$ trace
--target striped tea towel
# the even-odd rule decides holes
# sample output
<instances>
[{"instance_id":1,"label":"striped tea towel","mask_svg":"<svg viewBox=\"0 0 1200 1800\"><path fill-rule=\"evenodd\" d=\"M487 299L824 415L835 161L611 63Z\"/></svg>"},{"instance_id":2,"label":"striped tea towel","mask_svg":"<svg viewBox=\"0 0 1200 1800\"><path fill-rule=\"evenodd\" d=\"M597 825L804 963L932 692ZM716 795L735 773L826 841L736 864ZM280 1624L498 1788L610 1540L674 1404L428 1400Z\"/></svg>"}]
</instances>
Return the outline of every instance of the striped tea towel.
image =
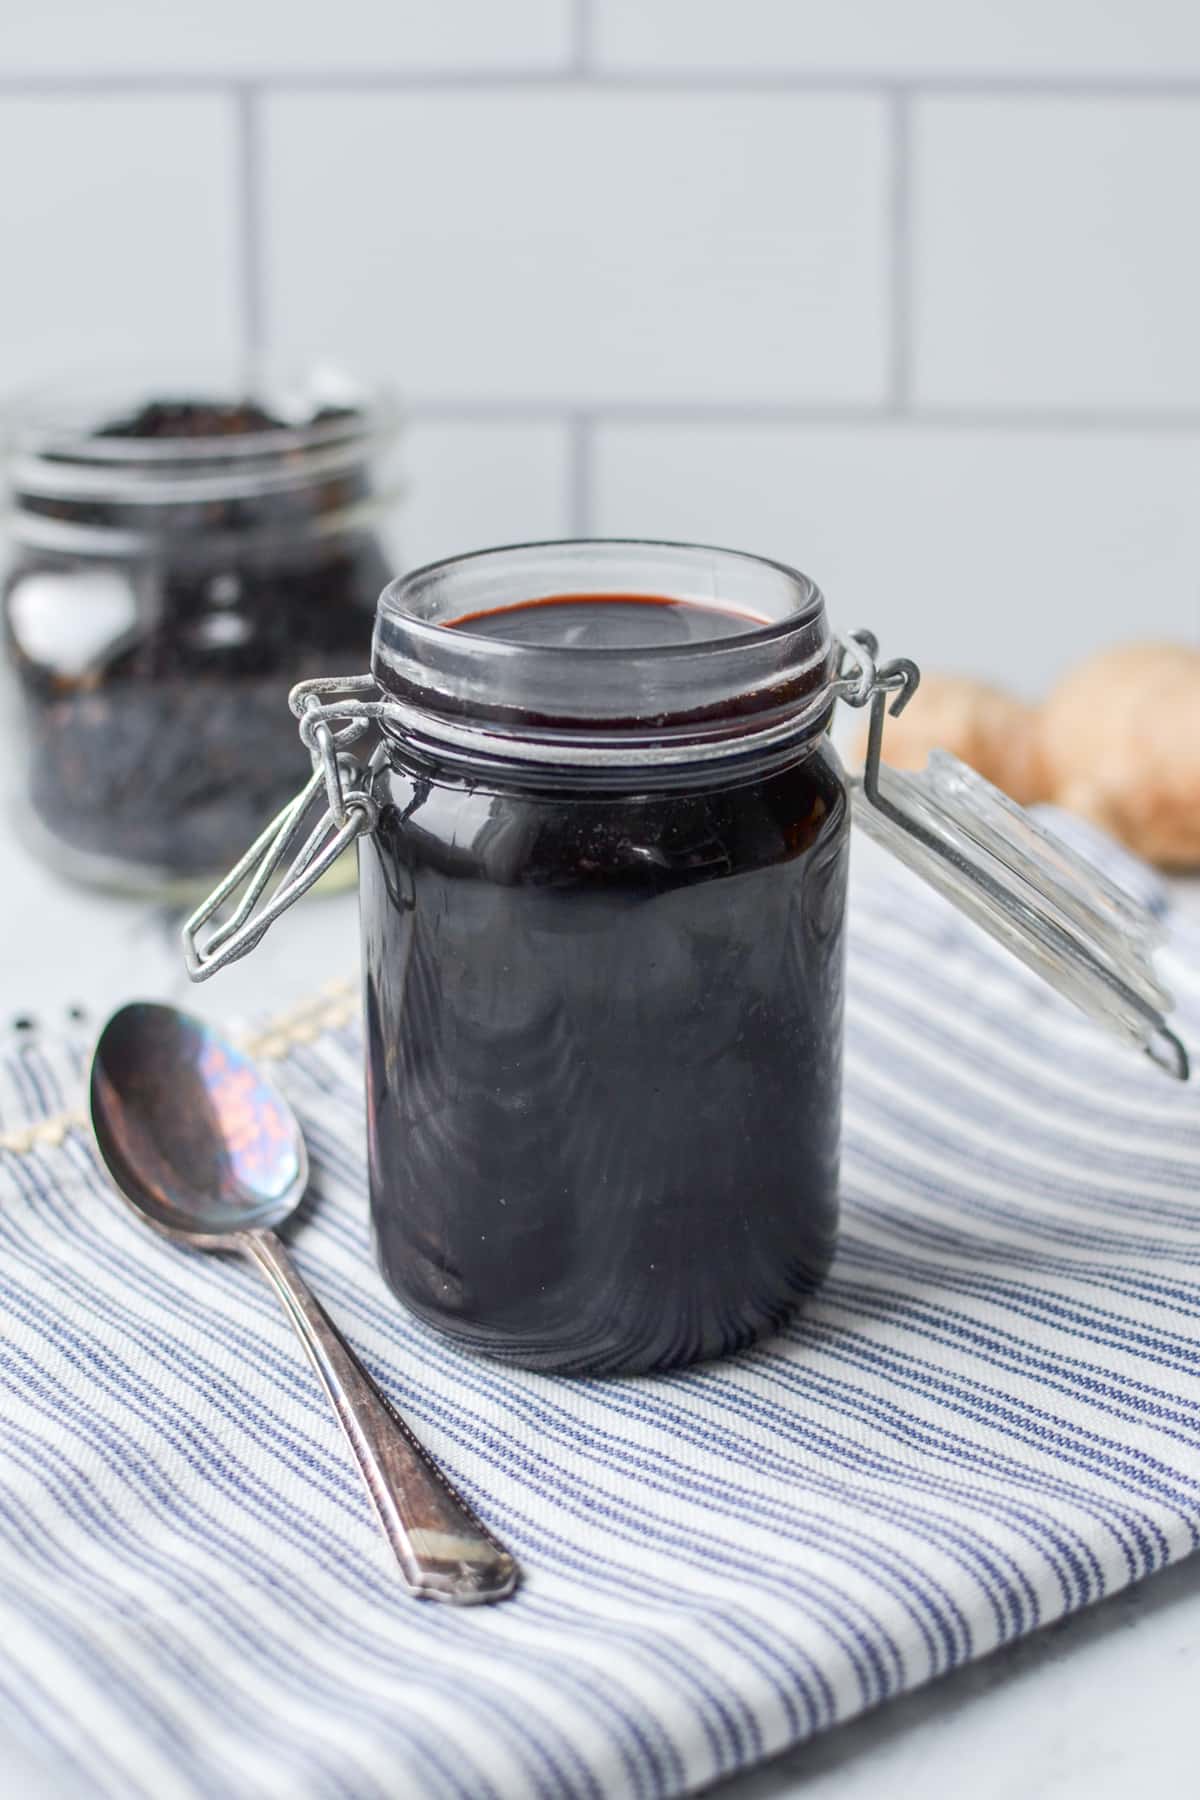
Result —
<instances>
[{"instance_id":1,"label":"striped tea towel","mask_svg":"<svg viewBox=\"0 0 1200 1800\"><path fill-rule=\"evenodd\" d=\"M10 1047L0 1077L7 1150L0 1154L0 1768L22 1770L22 1795L516 1800L673 1795L701 1787L1157 1570L1195 1547L1200 1523L1200 1097L1104 1037L902 872L858 874L852 899L843 1240L828 1286L787 1333L744 1356L664 1378L589 1382L525 1375L456 1353L391 1300L371 1262L366 1221L359 1036L352 1021L290 1051L278 1065L313 1149L313 1204L293 1234L297 1259L389 1393L525 1565L525 1584L511 1603L460 1613L403 1596L338 1433L278 1306L247 1265L185 1253L149 1236L116 1201L72 1112L81 1092L82 1054L36 1040ZM1168 962L1185 1040L1200 1044L1200 926L1177 918ZM1154 877L1107 847L1109 867L1162 906Z\"/></svg>"}]
</instances>

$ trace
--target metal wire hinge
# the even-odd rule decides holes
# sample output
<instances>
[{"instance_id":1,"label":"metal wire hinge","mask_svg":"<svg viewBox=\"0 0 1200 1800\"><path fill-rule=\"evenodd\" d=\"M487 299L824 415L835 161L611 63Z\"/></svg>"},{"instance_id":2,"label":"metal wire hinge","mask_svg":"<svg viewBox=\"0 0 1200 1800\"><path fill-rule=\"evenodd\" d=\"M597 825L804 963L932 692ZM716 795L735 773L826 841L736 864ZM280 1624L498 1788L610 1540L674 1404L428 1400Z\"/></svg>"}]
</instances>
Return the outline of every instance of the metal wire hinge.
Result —
<instances>
[{"instance_id":1,"label":"metal wire hinge","mask_svg":"<svg viewBox=\"0 0 1200 1800\"><path fill-rule=\"evenodd\" d=\"M298 719L300 737L311 755L312 775L298 794L277 814L229 873L183 924L182 939L189 978L198 983L254 949L272 923L315 884L360 835L375 828L377 805L360 783L361 767L348 751L385 709L384 702L345 698L323 701L322 695L357 695L376 690L373 676L319 678L298 684L289 694L289 706ZM315 823L305 831L310 812L322 797L326 803Z\"/></svg>"},{"instance_id":2,"label":"metal wire hinge","mask_svg":"<svg viewBox=\"0 0 1200 1800\"><path fill-rule=\"evenodd\" d=\"M863 783L872 801L878 796L878 776L885 713L898 717L915 695L921 679L918 665L908 658L897 658L881 664L878 660L879 646L877 638L869 630L861 629L847 635L842 644L841 664L835 686L838 698L853 708L871 707Z\"/></svg>"}]
</instances>

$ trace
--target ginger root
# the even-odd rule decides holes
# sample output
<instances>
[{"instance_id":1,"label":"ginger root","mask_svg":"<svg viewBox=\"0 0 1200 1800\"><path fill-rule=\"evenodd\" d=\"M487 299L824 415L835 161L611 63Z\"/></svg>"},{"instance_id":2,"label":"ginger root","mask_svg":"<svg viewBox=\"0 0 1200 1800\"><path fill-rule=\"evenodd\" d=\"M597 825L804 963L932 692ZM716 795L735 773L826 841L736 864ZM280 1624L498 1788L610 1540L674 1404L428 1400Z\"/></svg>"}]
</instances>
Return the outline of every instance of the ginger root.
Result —
<instances>
[{"instance_id":1,"label":"ginger root","mask_svg":"<svg viewBox=\"0 0 1200 1800\"><path fill-rule=\"evenodd\" d=\"M1039 737L1054 799L1106 829L1140 855L1163 866L1182 868L1200 866L1200 650L1181 646L1144 643L1103 652L1067 674L1041 708Z\"/></svg>"},{"instance_id":2,"label":"ginger root","mask_svg":"<svg viewBox=\"0 0 1200 1800\"><path fill-rule=\"evenodd\" d=\"M910 705L898 719L888 721L883 740L884 760L898 768L919 769L934 746L949 750L1022 805L1046 800L1074 811L1103 827L1140 855L1167 868L1200 867L1200 648L1146 643L1104 651L1067 674L1040 707L1027 705L997 688L965 678L932 675L924 677Z\"/></svg>"},{"instance_id":3,"label":"ginger root","mask_svg":"<svg viewBox=\"0 0 1200 1800\"><path fill-rule=\"evenodd\" d=\"M1021 804L1028 805L1049 798L1038 738L1036 709L993 686L969 678L932 674L923 675L915 695L900 716L888 719L883 736L883 760L891 766L911 771L923 768L930 750L938 747L952 753ZM858 745L860 758L865 752L865 732Z\"/></svg>"}]
</instances>

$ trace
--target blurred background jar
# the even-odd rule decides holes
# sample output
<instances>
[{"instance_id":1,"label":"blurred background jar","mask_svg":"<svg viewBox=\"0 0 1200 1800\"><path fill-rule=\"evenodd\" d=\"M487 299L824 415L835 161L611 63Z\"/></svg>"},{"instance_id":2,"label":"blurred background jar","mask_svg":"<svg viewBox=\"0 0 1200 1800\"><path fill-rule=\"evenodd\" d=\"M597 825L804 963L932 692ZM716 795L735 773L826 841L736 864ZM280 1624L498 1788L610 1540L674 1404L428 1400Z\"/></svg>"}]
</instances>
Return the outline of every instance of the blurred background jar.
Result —
<instances>
[{"instance_id":1,"label":"blurred background jar","mask_svg":"<svg viewBox=\"0 0 1200 1800\"><path fill-rule=\"evenodd\" d=\"M8 468L7 566L3 589L4 638L15 687L16 754L10 775L22 833L37 853L65 875L128 891L184 897L226 867L295 791L304 757L285 698L290 685L316 673L366 666L376 599L396 569L395 405L326 371L294 384L143 383L139 390L39 398L14 404L5 421Z\"/></svg>"}]
</instances>

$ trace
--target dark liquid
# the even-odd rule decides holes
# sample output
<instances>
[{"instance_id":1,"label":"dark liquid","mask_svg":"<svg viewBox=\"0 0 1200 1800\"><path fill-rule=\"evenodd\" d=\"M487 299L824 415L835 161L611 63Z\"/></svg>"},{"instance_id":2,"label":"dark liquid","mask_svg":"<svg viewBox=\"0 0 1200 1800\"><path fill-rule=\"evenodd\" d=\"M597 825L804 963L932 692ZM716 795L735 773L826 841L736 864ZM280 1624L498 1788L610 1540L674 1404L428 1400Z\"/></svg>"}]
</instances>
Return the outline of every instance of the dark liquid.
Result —
<instances>
[{"instance_id":1,"label":"dark liquid","mask_svg":"<svg viewBox=\"0 0 1200 1800\"><path fill-rule=\"evenodd\" d=\"M467 1346L538 1367L594 1372L662 1369L729 1351L778 1326L827 1270L836 1229L846 812L843 781L826 739L818 736L780 763L744 755L688 786L616 768L597 786L525 770L519 783L428 761L396 746L374 782L381 822L362 850L361 881L366 966L372 1202L382 1269L406 1303ZM752 629L756 621L669 602L593 596L533 604L459 622L468 630L526 643L703 642Z\"/></svg>"},{"instance_id":2,"label":"dark liquid","mask_svg":"<svg viewBox=\"0 0 1200 1800\"><path fill-rule=\"evenodd\" d=\"M460 617L452 625L477 636L534 646L562 646L579 649L629 649L676 645L687 646L739 636L769 623L762 617L719 606L706 606L649 595L619 594L591 594L583 598L558 596Z\"/></svg>"}]
</instances>

